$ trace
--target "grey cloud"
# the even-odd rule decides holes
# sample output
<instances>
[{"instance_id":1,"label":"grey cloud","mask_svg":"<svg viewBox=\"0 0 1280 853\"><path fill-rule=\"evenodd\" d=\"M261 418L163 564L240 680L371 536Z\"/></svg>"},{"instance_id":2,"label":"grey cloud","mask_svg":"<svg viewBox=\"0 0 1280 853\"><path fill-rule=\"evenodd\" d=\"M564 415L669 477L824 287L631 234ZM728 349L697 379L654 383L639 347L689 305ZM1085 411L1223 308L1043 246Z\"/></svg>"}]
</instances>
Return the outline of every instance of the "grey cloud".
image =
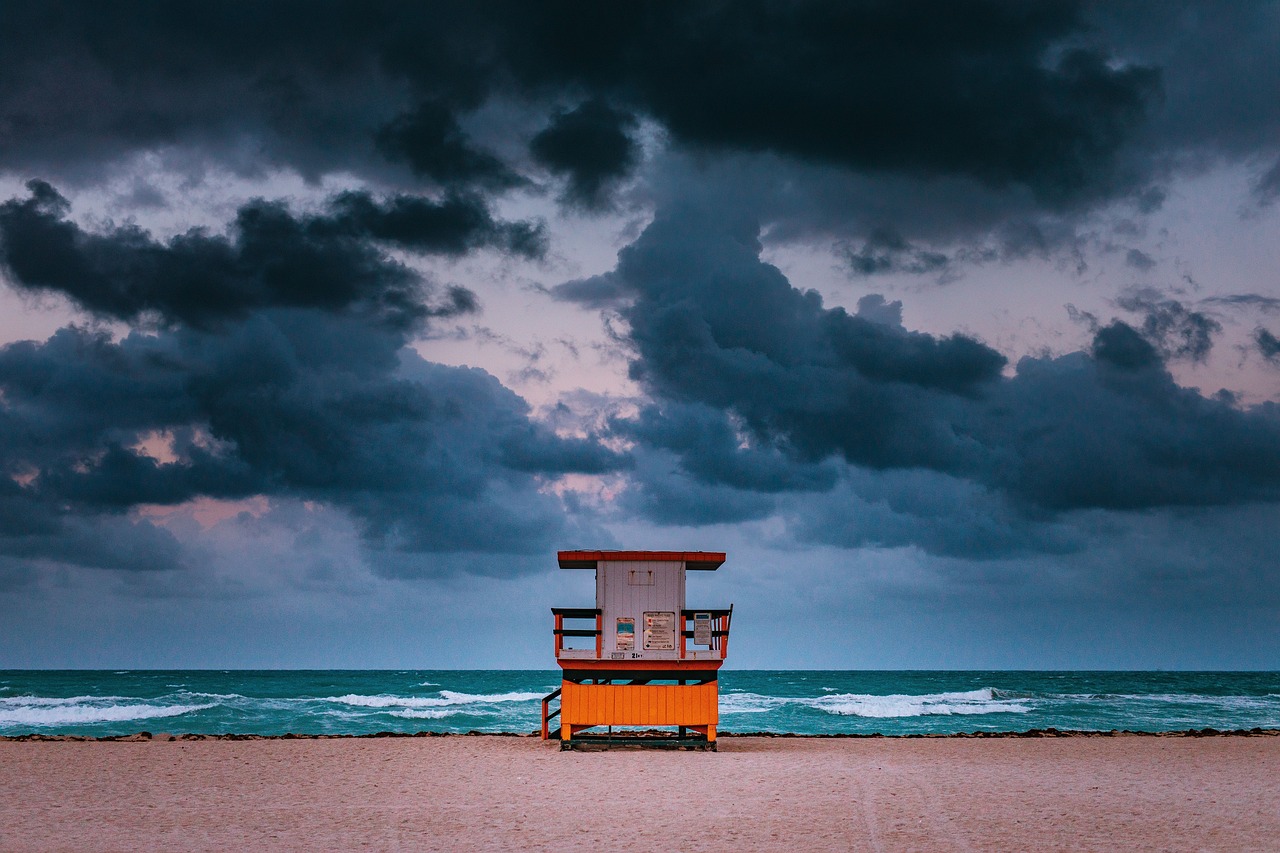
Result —
<instances>
[{"instance_id":1,"label":"grey cloud","mask_svg":"<svg viewBox=\"0 0 1280 853\"><path fill-rule=\"evenodd\" d=\"M378 147L390 160L407 162L415 174L426 177L443 186L464 186L477 185L497 190L508 189L521 183L522 179L507 166L490 153L475 148L463 132L454 114L446 104L436 101L425 101L412 110L400 115L379 129L374 136Z\"/></svg>"},{"instance_id":2,"label":"grey cloud","mask_svg":"<svg viewBox=\"0 0 1280 853\"><path fill-rule=\"evenodd\" d=\"M945 254L912 246L899 234L891 229L879 228L874 229L860 250L846 254L852 272L859 276L868 276L885 273L900 273L921 274L939 272L949 264L949 258Z\"/></svg>"},{"instance_id":3,"label":"grey cloud","mask_svg":"<svg viewBox=\"0 0 1280 853\"><path fill-rule=\"evenodd\" d=\"M1265 328L1257 328L1254 334L1254 342L1262 356L1269 362L1280 363L1280 339Z\"/></svg>"},{"instance_id":4,"label":"grey cloud","mask_svg":"<svg viewBox=\"0 0 1280 853\"><path fill-rule=\"evenodd\" d=\"M1157 263L1150 255L1137 249L1129 249L1126 254L1125 259L1126 264L1140 271L1145 272L1155 267Z\"/></svg>"},{"instance_id":5,"label":"grey cloud","mask_svg":"<svg viewBox=\"0 0 1280 853\"><path fill-rule=\"evenodd\" d=\"M1116 303L1123 309L1144 315L1141 328L1144 335L1158 348L1165 359L1188 359L1194 362L1204 362L1213 346L1213 336L1223 331L1221 323L1204 313L1192 310L1176 300L1166 298L1155 291L1141 290L1122 297Z\"/></svg>"},{"instance_id":6,"label":"grey cloud","mask_svg":"<svg viewBox=\"0 0 1280 853\"><path fill-rule=\"evenodd\" d=\"M682 470L704 485L722 484L738 490L762 493L826 490L836 484L837 466L825 462L812 463L798 458L785 447L770 445L744 446L743 437L723 411L700 405L682 405L672 403L662 407L646 405L634 419L613 419L611 431L615 434L672 453L680 459Z\"/></svg>"},{"instance_id":7,"label":"grey cloud","mask_svg":"<svg viewBox=\"0 0 1280 853\"><path fill-rule=\"evenodd\" d=\"M1167 198L1167 191L1161 186L1149 186L1139 192L1135 200L1135 206L1139 213L1148 214L1156 212L1162 208Z\"/></svg>"},{"instance_id":8,"label":"grey cloud","mask_svg":"<svg viewBox=\"0 0 1280 853\"><path fill-rule=\"evenodd\" d=\"M609 207L608 191L630 173L639 160L639 144L628 134L639 123L633 114L615 109L602 100L585 101L571 111L556 113L549 125L531 140L530 149L536 160L555 173L566 176L569 182L564 197L569 204L589 210L599 210Z\"/></svg>"},{"instance_id":9,"label":"grey cloud","mask_svg":"<svg viewBox=\"0 0 1280 853\"><path fill-rule=\"evenodd\" d=\"M62 501L29 484L25 486L6 476L0 478L0 554L15 566L35 563L73 565L134 571L160 571L181 568L186 562L182 547L170 532L143 519L130 519L111 512L86 517L70 513ZM12 439L10 417L0 419L0 431L6 439ZM11 474L16 454L7 451L3 456L5 474ZM23 474L28 476L34 472L28 461L22 460Z\"/></svg>"},{"instance_id":10,"label":"grey cloud","mask_svg":"<svg viewBox=\"0 0 1280 853\"><path fill-rule=\"evenodd\" d=\"M801 457L822 457L838 450L857 463L878 467L941 464L956 437L926 401L952 401L981 393L982 386L1000 373L1004 357L964 335L941 338L896 329L835 309L825 309L817 293L794 290L777 268L761 263L754 225L742 223L730 230L695 213L660 214L636 243L621 251L615 277L635 294L635 302L622 310L639 356L630 373L661 397L733 409L749 429L762 436L785 436Z\"/></svg>"},{"instance_id":11,"label":"grey cloud","mask_svg":"<svg viewBox=\"0 0 1280 853\"><path fill-rule=\"evenodd\" d=\"M162 243L134 226L117 227L101 234L87 232L68 218L70 203L45 181L30 181L31 197L0 203L0 259L14 284L26 290L62 292L91 313L128 321L149 318L203 326L271 307L313 307L332 311L359 310L394 323L411 325L433 315L461 313L475 309L474 296L457 288L446 293L443 303L428 302L432 290L419 276L384 253L382 244L425 253L458 254L487 246L529 257L541 254L544 239L538 225L496 222L479 199L451 197L439 202L415 196L394 196L381 203L367 193L347 192L333 198L325 214L295 216L282 204L257 200L240 207L229 236L211 235L197 228Z\"/></svg>"},{"instance_id":12,"label":"grey cloud","mask_svg":"<svg viewBox=\"0 0 1280 853\"><path fill-rule=\"evenodd\" d=\"M721 412L748 434L774 465L812 466L835 455L856 468L929 471L970 483L1007 502L1007 515L1032 517L1076 510L1228 505L1280 498L1280 411L1270 404L1243 411L1226 398L1207 398L1174 382L1164 365L1166 357L1193 357L1208 345L1208 327L1182 306L1139 300L1153 321L1141 331L1119 321L1096 328L1090 352L1022 359L1012 377L1002 376L1003 357L979 342L962 336L939 338L866 321L793 287L777 269L760 261L754 227L686 210L662 212L636 242L622 251L612 277L634 300L622 310L636 354L630 373L666 406L662 421L651 412L627 427L627 435L677 456L683 477L765 496L788 481L776 470L765 483L743 479L760 458L725 439L725 423L703 432L675 425L697 411L697 424L717 424L707 410ZM827 491L831 481L798 479L790 489Z\"/></svg>"},{"instance_id":13,"label":"grey cloud","mask_svg":"<svg viewBox=\"0 0 1280 853\"><path fill-rule=\"evenodd\" d=\"M1138 135L1142 147L1165 144L1174 149L1189 147L1230 156L1246 156L1262 151L1274 151L1280 116L1274 108L1275 80L1280 78L1280 59L1273 47L1280 32L1280 13L1273 2L1210 4L1180 0L1164 7L1155 15L1148 4L1127 0L1090 3L1083 7L1083 15L1114 43L1124 45L1126 53L1161 69L1162 106L1151 115L1149 127Z\"/></svg>"},{"instance_id":14,"label":"grey cloud","mask_svg":"<svg viewBox=\"0 0 1280 853\"><path fill-rule=\"evenodd\" d=\"M1165 506L1229 505L1280 498L1280 411L1269 404L1245 412L1223 399L1205 397L1173 382L1154 347L1133 329L1117 322L1098 330L1091 356L1080 353L1054 358L1026 358L1019 362L1015 378L995 385L974 431L985 450L975 478L1035 506L1059 510L1096 508L1129 510Z\"/></svg>"},{"instance_id":15,"label":"grey cloud","mask_svg":"<svg viewBox=\"0 0 1280 853\"><path fill-rule=\"evenodd\" d=\"M199 496L235 499L261 494L311 500L343 509L357 519L370 547L411 552L521 551L544 546L564 521L556 500L539 492L541 479L567 472L597 473L619 469L628 461L589 439L561 439L531 419L527 404L484 371L430 364L403 346L404 338L364 318L305 309L274 309L213 332L183 327L149 334L133 333L116 343L103 334L67 327L44 343L20 342L0 348L0 459L18 504L42 512L49 555L73 548L76 519L110 518L143 504L175 505ZM4 552L32 557L28 535L18 528L0 539ZM173 459L161 461L138 448L162 436Z\"/></svg>"},{"instance_id":16,"label":"grey cloud","mask_svg":"<svg viewBox=\"0 0 1280 853\"><path fill-rule=\"evenodd\" d=\"M247 10L178 2L161 14L112 15L87 2L15 9L3 45L3 161L29 168L76 161L98 164L133 150L169 145L200 147L228 159L250 138L262 161L291 164L308 175L341 168L372 169L381 153L402 159L420 175L448 185L458 181L500 189L516 180L511 170L464 137L456 116L501 95L535 101L573 95L654 117L683 145L693 148L777 153L791 159L876 171L963 175L993 186L1024 186L1048 202L1106 192L1126 179L1116 171L1116 154L1149 114L1160 89L1160 70L1123 60L1075 2L1053 2L1028 10L982 0L904 10L890 4L859 5L746 3L732 7L628 6L558 3L536 11L521 3L437 4L409 9L395 4L308 6L283 1ZM626 155L593 170L596 175L615 174ZM709 73L709 57L734 73Z\"/></svg>"},{"instance_id":17,"label":"grey cloud","mask_svg":"<svg viewBox=\"0 0 1280 853\"><path fill-rule=\"evenodd\" d=\"M846 468L836 487L828 493L789 495L778 512L786 519L790 535L802 542L846 548L879 548L916 547L931 555L977 560L991 560L1034 555L1075 553L1088 545L1088 539L1071 521L1029 512L974 481L916 468L878 472Z\"/></svg>"},{"instance_id":18,"label":"grey cloud","mask_svg":"<svg viewBox=\"0 0 1280 853\"><path fill-rule=\"evenodd\" d=\"M661 451L646 452L642 449L635 454L636 466L629 485L617 502L619 509L663 525L697 527L719 524L730 524L763 519L773 514L777 505L775 495L739 489L721 483L707 482L691 475L682 468L677 456Z\"/></svg>"},{"instance_id":19,"label":"grey cloud","mask_svg":"<svg viewBox=\"0 0 1280 853\"><path fill-rule=\"evenodd\" d=\"M626 287L616 276L608 273L597 276L561 283L550 288L549 293L555 300L575 303L591 308L616 308L630 300L631 296Z\"/></svg>"},{"instance_id":20,"label":"grey cloud","mask_svg":"<svg viewBox=\"0 0 1280 853\"><path fill-rule=\"evenodd\" d=\"M1251 309L1266 313L1280 313L1280 298L1254 293L1244 293L1208 297L1203 300L1203 304L1240 309Z\"/></svg>"},{"instance_id":21,"label":"grey cloud","mask_svg":"<svg viewBox=\"0 0 1280 853\"><path fill-rule=\"evenodd\" d=\"M756 193L781 223L777 236L820 228L823 217L858 222L843 238L892 222L916 249L896 262L912 269L938 267L944 248L919 242L945 218L952 239L979 242L1020 221L1059 217L1070 227L1080 213L1109 200L1130 199L1140 213L1157 208L1167 174L1200 155L1271 159L1276 154L1274 91L1244 82L1276 79L1277 16L1272 5L1178 3L1159 16L1140 4L1055 1L1028 8L987 0L916 5L747 2L730 6L630 5L558 2L536 10L523 3L330 4L320 8L285 0L248 9L182 2L123 16L80 1L10 9L0 53L0 168L56 175L101 174L132 153L168 149L248 170L285 165L311 178L338 171L375 179L388 176L388 156L438 187L494 193L525 183L517 153L506 163L488 149L518 133L507 149L519 153L532 140L535 159L569 177L569 199L586 205L605 204L608 185L628 173L637 153L628 133L634 116L656 121L678 149L701 161L741 156L775 175L777 186ZM576 102L538 135L528 127L492 127L474 140L464 129L469 117L496 103L513 103L524 118ZM872 202L833 186L859 177L881 196L904 181L928 204L909 204L900 216L877 215ZM879 270L890 256L875 248L855 255L858 269ZM1004 249L967 247L969 259ZM782 215L789 205L809 212L799 217Z\"/></svg>"}]
</instances>

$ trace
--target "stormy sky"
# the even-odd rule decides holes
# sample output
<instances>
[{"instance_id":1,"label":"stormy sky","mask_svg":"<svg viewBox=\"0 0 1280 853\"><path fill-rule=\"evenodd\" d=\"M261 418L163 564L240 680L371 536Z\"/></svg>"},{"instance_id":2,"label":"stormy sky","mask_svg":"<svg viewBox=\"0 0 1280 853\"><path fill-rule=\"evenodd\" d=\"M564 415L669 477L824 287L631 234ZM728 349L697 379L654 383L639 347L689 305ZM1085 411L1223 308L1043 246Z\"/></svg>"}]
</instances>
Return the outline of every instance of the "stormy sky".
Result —
<instances>
[{"instance_id":1,"label":"stormy sky","mask_svg":"<svg viewBox=\"0 0 1280 853\"><path fill-rule=\"evenodd\" d=\"M20 3L7 6L0 47L0 667L552 667L549 607L590 604L590 578L555 568L559 547L727 550L724 569L690 580L690 605L735 605L734 666L753 668L1274 668L1280 657L1280 45L1280 3L948 2L454 3Z\"/></svg>"}]
</instances>

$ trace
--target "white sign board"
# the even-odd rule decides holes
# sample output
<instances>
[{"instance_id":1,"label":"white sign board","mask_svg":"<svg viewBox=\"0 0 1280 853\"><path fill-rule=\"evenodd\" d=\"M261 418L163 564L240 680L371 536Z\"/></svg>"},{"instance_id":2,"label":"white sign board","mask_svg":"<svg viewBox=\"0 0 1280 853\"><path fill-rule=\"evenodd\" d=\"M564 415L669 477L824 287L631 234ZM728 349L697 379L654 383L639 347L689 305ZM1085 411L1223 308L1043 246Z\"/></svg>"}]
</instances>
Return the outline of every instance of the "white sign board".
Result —
<instances>
[{"instance_id":1,"label":"white sign board","mask_svg":"<svg viewBox=\"0 0 1280 853\"><path fill-rule=\"evenodd\" d=\"M710 646L712 642L711 613L694 613L694 643L698 645Z\"/></svg>"},{"instance_id":2,"label":"white sign board","mask_svg":"<svg viewBox=\"0 0 1280 853\"><path fill-rule=\"evenodd\" d=\"M648 611L643 614L644 624L643 649L648 650L675 650L675 613L667 611Z\"/></svg>"},{"instance_id":3,"label":"white sign board","mask_svg":"<svg viewBox=\"0 0 1280 853\"><path fill-rule=\"evenodd\" d=\"M629 651L634 649L635 633L635 621L633 617L617 617L615 648L619 651Z\"/></svg>"}]
</instances>

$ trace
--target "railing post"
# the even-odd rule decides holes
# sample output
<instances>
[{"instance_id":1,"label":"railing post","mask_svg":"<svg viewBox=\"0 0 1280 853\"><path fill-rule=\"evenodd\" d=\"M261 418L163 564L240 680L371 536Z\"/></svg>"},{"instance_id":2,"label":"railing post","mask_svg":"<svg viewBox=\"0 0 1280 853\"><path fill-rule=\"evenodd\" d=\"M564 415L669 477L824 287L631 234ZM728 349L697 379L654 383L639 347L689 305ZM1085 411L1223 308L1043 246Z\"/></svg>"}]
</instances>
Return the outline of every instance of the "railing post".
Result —
<instances>
[{"instance_id":1,"label":"railing post","mask_svg":"<svg viewBox=\"0 0 1280 853\"><path fill-rule=\"evenodd\" d=\"M555 616L555 631L554 635L555 645L555 655L558 660L563 646L563 637L560 632L563 627L563 617L558 612Z\"/></svg>"},{"instance_id":2,"label":"railing post","mask_svg":"<svg viewBox=\"0 0 1280 853\"><path fill-rule=\"evenodd\" d=\"M542 721L541 736L543 740L549 739L550 733L550 727L549 722L552 717L560 715L561 711L559 708L553 715L549 709L550 702L558 696L561 696L563 687L554 690L542 698Z\"/></svg>"},{"instance_id":3,"label":"railing post","mask_svg":"<svg viewBox=\"0 0 1280 853\"><path fill-rule=\"evenodd\" d=\"M603 625L602 611L596 612L596 629L595 656L597 660L602 659Z\"/></svg>"}]
</instances>

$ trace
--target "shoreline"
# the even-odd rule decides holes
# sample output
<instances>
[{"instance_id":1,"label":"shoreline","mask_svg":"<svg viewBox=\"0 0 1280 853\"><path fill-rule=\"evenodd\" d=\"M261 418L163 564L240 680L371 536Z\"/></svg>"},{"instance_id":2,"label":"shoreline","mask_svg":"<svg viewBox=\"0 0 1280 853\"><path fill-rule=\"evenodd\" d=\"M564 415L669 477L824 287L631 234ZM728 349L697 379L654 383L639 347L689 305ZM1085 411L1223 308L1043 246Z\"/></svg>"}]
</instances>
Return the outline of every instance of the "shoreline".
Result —
<instances>
[{"instance_id":1,"label":"shoreline","mask_svg":"<svg viewBox=\"0 0 1280 853\"><path fill-rule=\"evenodd\" d=\"M1260 728L1224 730L1210 728L1160 731L1124 730L1062 730L1050 727L1017 731L982 731L951 733L915 733L893 734L871 733L804 733L759 731L747 732L718 731L718 738L748 738L816 740L1018 739L1031 738L1104 738L1127 737L1158 738L1253 737L1280 737L1280 728ZM275 735L228 733L155 733L145 731L124 735L89 736L85 735L27 733L19 735L0 736L0 742L127 742L166 741L242 741L422 738L538 738L540 733L470 731L466 732L424 731L414 732L385 731L359 734L327 734L287 733ZM638 742L644 741L644 733L623 736Z\"/></svg>"}]
</instances>

